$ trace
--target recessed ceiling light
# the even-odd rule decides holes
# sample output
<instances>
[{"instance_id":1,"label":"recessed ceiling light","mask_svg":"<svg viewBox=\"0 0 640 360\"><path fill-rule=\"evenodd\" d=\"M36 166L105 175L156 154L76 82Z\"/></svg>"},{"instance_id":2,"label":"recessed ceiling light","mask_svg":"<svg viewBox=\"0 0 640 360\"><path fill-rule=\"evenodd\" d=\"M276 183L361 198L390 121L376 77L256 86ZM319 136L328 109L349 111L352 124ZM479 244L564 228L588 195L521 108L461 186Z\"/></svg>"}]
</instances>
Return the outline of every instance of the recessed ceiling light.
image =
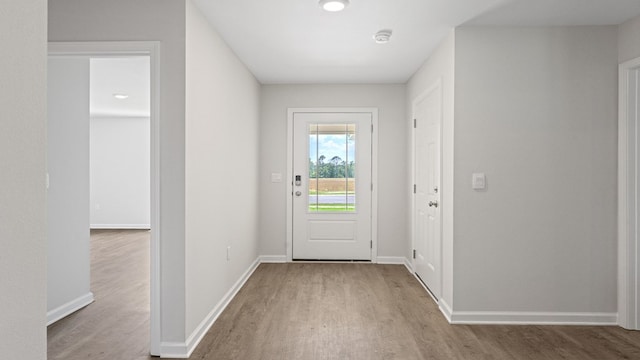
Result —
<instances>
[{"instance_id":1,"label":"recessed ceiling light","mask_svg":"<svg viewBox=\"0 0 640 360\"><path fill-rule=\"evenodd\" d=\"M349 4L349 0L320 0L319 3L320 7L322 7L325 11L334 12L338 12L344 10Z\"/></svg>"},{"instance_id":2,"label":"recessed ceiling light","mask_svg":"<svg viewBox=\"0 0 640 360\"><path fill-rule=\"evenodd\" d=\"M373 38L377 44L383 44L389 42L392 34L392 30L388 29L384 29L379 31L373 36Z\"/></svg>"},{"instance_id":3,"label":"recessed ceiling light","mask_svg":"<svg viewBox=\"0 0 640 360\"><path fill-rule=\"evenodd\" d=\"M113 96L115 98L121 100L127 99L129 96L128 94L116 93L114 93Z\"/></svg>"}]
</instances>

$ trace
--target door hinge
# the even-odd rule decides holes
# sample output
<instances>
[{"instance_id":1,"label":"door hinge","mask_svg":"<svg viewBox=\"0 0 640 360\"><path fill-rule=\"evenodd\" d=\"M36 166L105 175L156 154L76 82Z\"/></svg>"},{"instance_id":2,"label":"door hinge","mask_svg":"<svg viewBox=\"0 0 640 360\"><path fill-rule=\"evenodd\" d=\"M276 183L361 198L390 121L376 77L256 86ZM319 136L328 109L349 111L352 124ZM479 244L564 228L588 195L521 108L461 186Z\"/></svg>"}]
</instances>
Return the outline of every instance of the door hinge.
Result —
<instances>
[{"instance_id":1,"label":"door hinge","mask_svg":"<svg viewBox=\"0 0 640 360\"><path fill-rule=\"evenodd\" d=\"M416 194L417 188L416 184L414 184L413 187L413 193Z\"/></svg>"},{"instance_id":2,"label":"door hinge","mask_svg":"<svg viewBox=\"0 0 640 360\"><path fill-rule=\"evenodd\" d=\"M413 121L414 128L417 128L417 119L414 118Z\"/></svg>"},{"instance_id":3,"label":"door hinge","mask_svg":"<svg viewBox=\"0 0 640 360\"><path fill-rule=\"evenodd\" d=\"M374 186L372 182L371 184L371 189L372 193L374 189Z\"/></svg>"},{"instance_id":4,"label":"door hinge","mask_svg":"<svg viewBox=\"0 0 640 360\"><path fill-rule=\"evenodd\" d=\"M372 244L372 240L370 240L370 249L372 249L373 245Z\"/></svg>"},{"instance_id":5,"label":"door hinge","mask_svg":"<svg viewBox=\"0 0 640 360\"><path fill-rule=\"evenodd\" d=\"M413 259L416 259L416 251L417 250L413 249L413 254L412 255Z\"/></svg>"},{"instance_id":6,"label":"door hinge","mask_svg":"<svg viewBox=\"0 0 640 360\"><path fill-rule=\"evenodd\" d=\"M371 124L371 131L373 134L374 130L374 126L375 125Z\"/></svg>"}]
</instances>

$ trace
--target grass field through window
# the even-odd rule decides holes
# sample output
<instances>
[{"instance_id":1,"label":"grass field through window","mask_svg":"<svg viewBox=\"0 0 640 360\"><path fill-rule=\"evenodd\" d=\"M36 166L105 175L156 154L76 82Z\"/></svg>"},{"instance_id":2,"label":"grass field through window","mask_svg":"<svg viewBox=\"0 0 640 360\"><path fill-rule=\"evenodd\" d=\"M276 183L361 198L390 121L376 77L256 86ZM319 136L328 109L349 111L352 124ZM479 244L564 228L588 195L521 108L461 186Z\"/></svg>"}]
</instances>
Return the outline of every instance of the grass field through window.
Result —
<instances>
[{"instance_id":1,"label":"grass field through window","mask_svg":"<svg viewBox=\"0 0 640 360\"><path fill-rule=\"evenodd\" d=\"M309 204L309 212L355 212L355 204L347 204L341 203L343 204Z\"/></svg>"}]
</instances>

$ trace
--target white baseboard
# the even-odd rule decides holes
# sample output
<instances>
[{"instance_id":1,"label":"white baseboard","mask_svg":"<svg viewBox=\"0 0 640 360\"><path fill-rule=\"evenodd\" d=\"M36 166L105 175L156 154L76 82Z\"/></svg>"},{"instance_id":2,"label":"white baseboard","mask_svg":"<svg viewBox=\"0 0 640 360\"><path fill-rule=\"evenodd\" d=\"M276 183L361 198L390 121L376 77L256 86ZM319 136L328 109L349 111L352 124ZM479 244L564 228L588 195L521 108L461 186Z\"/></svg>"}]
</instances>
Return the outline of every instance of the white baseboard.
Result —
<instances>
[{"instance_id":1,"label":"white baseboard","mask_svg":"<svg viewBox=\"0 0 640 360\"><path fill-rule=\"evenodd\" d=\"M136 229L144 230L148 230L151 228L150 224L90 224L90 229L102 230L105 229L132 229L132 230Z\"/></svg>"},{"instance_id":2,"label":"white baseboard","mask_svg":"<svg viewBox=\"0 0 640 360\"><path fill-rule=\"evenodd\" d=\"M407 268L409 272L413 273L412 266L410 260L405 257L397 256L399 257L383 256L378 256L376 260L377 264L396 264L403 265Z\"/></svg>"},{"instance_id":3,"label":"white baseboard","mask_svg":"<svg viewBox=\"0 0 640 360\"><path fill-rule=\"evenodd\" d=\"M441 312L449 323L452 323L451 319L452 317L452 311L451 307L445 300L441 298L438 302L438 305Z\"/></svg>"},{"instance_id":4,"label":"white baseboard","mask_svg":"<svg viewBox=\"0 0 640 360\"><path fill-rule=\"evenodd\" d=\"M261 262L261 257L258 257L242 275L225 295L198 326L187 339L185 343L177 342L164 342L160 344L160 353L162 358L188 358L192 353L210 328L250 277Z\"/></svg>"},{"instance_id":5,"label":"white baseboard","mask_svg":"<svg viewBox=\"0 0 640 360\"><path fill-rule=\"evenodd\" d=\"M450 324L502 324L527 325L617 325L617 313L595 313L573 312L493 312L451 311L449 307L450 317Z\"/></svg>"},{"instance_id":6,"label":"white baseboard","mask_svg":"<svg viewBox=\"0 0 640 360\"><path fill-rule=\"evenodd\" d=\"M48 326L65 317L77 311L90 304L94 301L94 296L92 292L90 292L66 303L62 305L57 308L47 312L47 326Z\"/></svg>"},{"instance_id":7,"label":"white baseboard","mask_svg":"<svg viewBox=\"0 0 640 360\"><path fill-rule=\"evenodd\" d=\"M407 269L410 273L414 274L415 272L413 268L413 264L411 260L407 258L403 259L405 260L404 264Z\"/></svg>"},{"instance_id":8,"label":"white baseboard","mask_svg":"<svg viewBox=\"0 0 640 360\"><path fill-rule=\"evenodd\" d=\"M260 263L286 263L287 259L286 255L263 255L259 257Z\"/></svg>"}]
</instances>

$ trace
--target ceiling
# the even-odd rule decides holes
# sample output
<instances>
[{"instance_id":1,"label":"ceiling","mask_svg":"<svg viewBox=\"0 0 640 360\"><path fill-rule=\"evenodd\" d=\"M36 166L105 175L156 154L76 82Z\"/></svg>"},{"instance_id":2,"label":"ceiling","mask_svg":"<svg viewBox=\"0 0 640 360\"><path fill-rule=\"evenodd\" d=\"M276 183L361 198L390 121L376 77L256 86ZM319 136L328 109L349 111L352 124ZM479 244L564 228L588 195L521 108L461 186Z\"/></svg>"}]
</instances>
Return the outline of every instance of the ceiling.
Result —
<instances>
[{"instance_id":1,"label":"ceiling","mask_svg":"<svg viewBox=\"0 0 640 360\"><path fill-rule=\"evenodd\" d=\"M90 116L95 117L150 117L150 61L148 56L134 56L136 57L108 58L90 58ZM116 99L113 94L120 94L127 95L127 99Z\"/></svg>"},{"instance_id":2,"label":"ceiling","mask_svg":"<svg viewBox=\"0 0 640 360\"><path fill-rule=\"evenodd\" d=\"M331 13L321 10L317 0L193 0L227 43L262 84L296 83L405 83L422 64L452 28L463 25L519 25L536 26L559 25L603 25L618 24L640 14L640 0L350 0L350 5L341 13ZM381 29L391 29L393 34L388 44L375 44L372 36Z\"/></svg>"}]
</instances>

